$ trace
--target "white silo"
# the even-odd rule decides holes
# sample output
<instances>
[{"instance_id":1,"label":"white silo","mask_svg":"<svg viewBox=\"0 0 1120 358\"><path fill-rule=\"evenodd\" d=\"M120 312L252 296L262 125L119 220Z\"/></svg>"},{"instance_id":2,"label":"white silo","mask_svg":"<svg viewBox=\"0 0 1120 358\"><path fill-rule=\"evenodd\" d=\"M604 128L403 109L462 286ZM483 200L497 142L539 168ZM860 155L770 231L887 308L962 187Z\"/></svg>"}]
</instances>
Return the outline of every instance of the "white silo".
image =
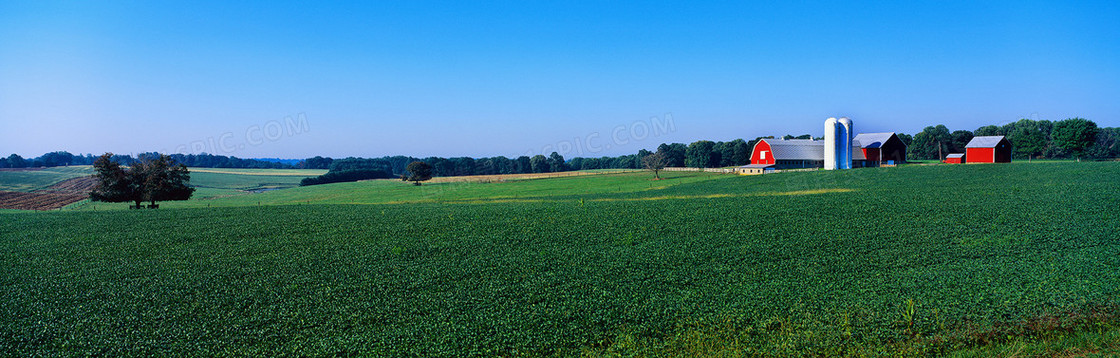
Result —
<instances>
[{"instance_id":1,"label":"white silo","mask_svg":"<svg viewBox=\"0 0 1120 358\"><path fill-rule=\"evenodd\" d=\"M840 139L838 134L840 127L836 118L830 118L825 121L824 128L824 170L833 170L838 169L839 158L837 157L839 148L838 144Z\"/></svg>"},{"instance_id":2,"label":"white silo","mask_svg":"<svg viewBox=\"0 0 1120 358\"><path fill-rule=\"evenodd\" d=\"M842 128L841 133L842 133L841 137L843 142L842 145L838 144L842 153L842 158L839 165L840 169L852 169L852 149L853 127L853 123L848 117L842 117L837 122Z\"/></svg>"}]
</instances>

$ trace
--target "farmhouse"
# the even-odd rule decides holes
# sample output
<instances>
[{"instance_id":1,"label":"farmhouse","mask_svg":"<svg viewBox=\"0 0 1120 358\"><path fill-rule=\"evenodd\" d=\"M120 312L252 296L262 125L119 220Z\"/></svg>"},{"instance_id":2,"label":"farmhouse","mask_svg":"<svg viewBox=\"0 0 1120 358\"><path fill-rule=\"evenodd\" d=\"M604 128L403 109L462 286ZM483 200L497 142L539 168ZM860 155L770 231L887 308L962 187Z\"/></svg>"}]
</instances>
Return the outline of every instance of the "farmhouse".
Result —
<instances>
[{"instance_id":1,"label":"farmhouse","mask_svg":"<svg viewBox=\"0 0 1120 358\"><path fill-rule=\"evenodd\" d=\"M886 133L863 133L856 135L853 139L853 143L858 143L863 154L867 161L866 166L877 166L880 164L900 164L906 162L906 157L907 145L893 132Z\"/></svg>"},{"instance_id":2,"label":"farmhouse","mask_svg":"<svg viewBox=\"0 0 1120 358\"><path fill-rule=\"evenodd\" d=\"M1003 136L981 136L973 138L966 146L965 163L1010 163L1012 156L1012 147L1009 141Z\"/></svg>"},{"instance_id":3,"label":"farmhouse","mask_svg":"<svg viewBox=\"0 0 1120 358\"><path fill-rule=\"evenodd\" d=\"M955 153L953 154L949 154L944 161L944 163L956 164L960 164L965 163L965 154L961 153Z\"/></svg>"}]
</instances>

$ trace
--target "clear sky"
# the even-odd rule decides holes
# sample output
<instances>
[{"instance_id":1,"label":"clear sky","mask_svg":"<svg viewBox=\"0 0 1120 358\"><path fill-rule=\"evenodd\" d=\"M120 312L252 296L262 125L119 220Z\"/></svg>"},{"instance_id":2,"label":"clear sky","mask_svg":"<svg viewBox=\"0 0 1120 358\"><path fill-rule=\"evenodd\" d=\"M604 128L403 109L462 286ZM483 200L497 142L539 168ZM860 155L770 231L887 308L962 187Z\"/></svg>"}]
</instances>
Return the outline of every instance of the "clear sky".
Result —
<instances>
[{"instance_id":1,"label":"clear sky","mask_svg":"<svg viewBox=\"0 0 1120 358\"><path fill-rule=\"evenodd\" d=\"M1081 116L1104 126L1120 126L1120 1L1040 2L1028 1L886 2L731 1L727 2L478 2L376 1L366 5L287 4L277 1L163 2L0 1L0 155L38 156L47 151L138 153L143 151L206 152L244 157L377 156L400 154L419 156L512 156L571 147L565 157L629 154L664 143L809 133L819 136L827 116L851 116L858 132L891 131L913 133L930 124L944 124L954 131L1027 118L1056 120Z\"/></svg>"}]
</instances>

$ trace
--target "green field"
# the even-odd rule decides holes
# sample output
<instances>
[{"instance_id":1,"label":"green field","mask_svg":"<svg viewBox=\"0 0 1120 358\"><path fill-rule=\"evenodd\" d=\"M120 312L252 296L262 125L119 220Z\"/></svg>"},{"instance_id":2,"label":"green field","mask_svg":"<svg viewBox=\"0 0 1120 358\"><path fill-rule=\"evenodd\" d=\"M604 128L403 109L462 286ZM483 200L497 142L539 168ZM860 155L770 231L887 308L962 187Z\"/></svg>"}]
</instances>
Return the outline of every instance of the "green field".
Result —
<instances>
[{"instance_id":1,"label":"green field","mask_svg":"<svg viewBox=\"0 0 1120 358\"><path fill-rule=\"evenodd\" d=\"M93 174L93 170L91 166L70 166L66 167L56 167L33 170L24 170L14 171L6 170L0 171L0 191L6 191L29 192L46 188L52 185L65 180Z\"/></svg>"},{"instance_id":2,"label":"green field","mask_svg":"<svg viewBox=\"0 0 1120 358\"><path fill-rule=\"evenodd\" d=\"M263 192L258 194L218 197L227 192L218 191L216 196L200 189L194 200L160 203L161 207L172 208L245 206L268 205L432 203L440 202L455 203L479 201L492 202L576 200L580 197L587 197L604 194L645 193L663 192L673 186L710 180L731 178L726 175L673 172L662 174L665 180L657 181L645 180L651 175L641 172L617 174L606 173L594 175L595 179L579 176L543 179L512 180L507 182L481 183L454 182L428 183L418 187L399 180L375 180L303 187ZM213 184L219 182L207 173L192 173L192 185L202 188L226 189ZM81 210L127 209L128 203L111 204L97 203L75 208ZM227 175L231 180L244 181L244 185L259 185L260 177L250 176ZM245 194L241 189L229 192L233 194Z\"/></svg>"},{"instance_id":3,"label":"green field","mask_svg":"<svg viewBox=\"0 0 1120 358\"><path fill-rule=\"evenodd\" d=\"M648 174L617 174L493 183L449 183L416 187L397 181L376 181L293 188L264 193L166 204L166 209L137 211L0 212L0 351L13 355L108 355L617 356L854 355L889 356L1046 354L1080 341L1106 356L1120 347L1116 323L1120 290L1120 163L1037 163L1033 164L916 166L744 176L670 172L666 181L651 181Z\"/></svg>"}]
</instances>

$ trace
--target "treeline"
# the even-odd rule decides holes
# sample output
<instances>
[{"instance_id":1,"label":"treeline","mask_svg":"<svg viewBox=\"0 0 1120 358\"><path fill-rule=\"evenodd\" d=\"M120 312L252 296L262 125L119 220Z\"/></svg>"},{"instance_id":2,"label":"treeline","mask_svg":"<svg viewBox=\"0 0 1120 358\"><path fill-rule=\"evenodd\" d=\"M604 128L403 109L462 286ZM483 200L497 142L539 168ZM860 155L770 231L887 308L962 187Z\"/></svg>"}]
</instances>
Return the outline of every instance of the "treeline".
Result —
<instances>
[{"instance_id":1,"label":"treeline","mask_svg":"<svg viewBox=\"0 0 1120 358\"><path fill-rule=\"evenodd\" d=\"M1079 118L1057 121L1021 119L1001 126L989 125L978 128L974 131L962 130L951 131L943 125L931 126L912 136L902 134L898 135L908 146L908 159L941 159L951 153L964 153L966 144L975 136L1004 136L1012 143L1014 159L1108 159L1120 157L1120 128L1110 127L1100 128L1092 121Z\"/></svg>"},{"instance_id":2,"label":"treeline","mask_svg":"<svg viewBox=\"0 0 1120 358\"><path fill-rule=\"evenodd\" d=\"M230 156L203 154L171 154L167 156L176 163L192 167L219 168L251 168L274 169L292 169L298 166L289 164L251 159L245 159ZM0 157L0 168L19 168L52 167L74 165L93 165L98 157L91 154L75 155L65 151L58 151L45 154L39 157L27 159L17 154L12 154L7 157ZM160 153L152 152L140 153L135 157L128 155L114 154L111 160L116 163L128 166L141 162L147 159L158 158Z\"/></svg>"},{"instance_id":3,"label":"treeline","mask_svg":"<svg viewBox=\"0 0 1120 358\"><path fill-rule=\"evenodd\" d=\"M644 149L635 154L612 157L578 157L567 160L558 153L511 158L502 156L478 158L464 157L433 157L389 156L377 158L353 158L335 159L317 156L292 164L208 154L170 154L173 161L192 167L234 168L282 168L327 169L338 177L373 175L370 171L380 171L390 178L408 174L406 168L410 162L422 161L432 165L432 176L454 176L539 173L600 169L642 169L641 158L653 152ZM1024 119L1000 126L991 125L980 127L974 131L960 130L951 131L943 125L930 126L915 135L896 133L908 146L908 159L940 159L951 153L962 153L966 144L975 136L1004 135L1012 142L1015 159L1106 159L1120 157L1120 128L1100 128L1090 120L1074 118L1060 121L1034 120ZM725 142L702 140L690 143L663 143L655 149L666 158L668 167L724 167L748 164L754 145L761 139L774 137L759 137L752 140L737 139ZM15 154L0 159L0 168L47 167L67 165L91 165L96 158L90 154L74 155L67 152L51 152L36 158L25 159ZM143 153L134 158L129 155L114 155L112 161L128 166L146 158L155 158L159 153ZM784 139L818 139L807 134L798 136L786 135ZM341 172L355 170L366 171L362 174Z\"/></svg>"}]
</instances>

